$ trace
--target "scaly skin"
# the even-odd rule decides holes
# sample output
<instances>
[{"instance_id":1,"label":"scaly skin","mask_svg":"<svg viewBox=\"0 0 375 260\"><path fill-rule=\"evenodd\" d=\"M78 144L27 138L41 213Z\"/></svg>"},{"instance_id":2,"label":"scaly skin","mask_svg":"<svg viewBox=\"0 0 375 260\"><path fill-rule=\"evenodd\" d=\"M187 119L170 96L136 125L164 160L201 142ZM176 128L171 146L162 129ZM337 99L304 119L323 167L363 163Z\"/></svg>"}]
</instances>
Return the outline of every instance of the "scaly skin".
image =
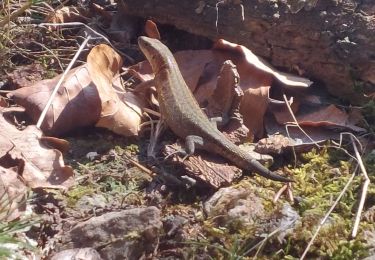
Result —
<instances>
[{"instance_id":1,"label":"scaly skin","mask_svg":"<svg viewBox=\"0 0 375 260\"><path fill-rule=\"evenodd\" d=\"M248 153L243 150L226 138L214 125L203 112L199 106L191 91L186 84L182 76L174 57L168 48L158 40L142 36L138 38L138 43L142 51L151 65L155 76L155 82L158 94L161 115L173 132L180 137L185 139L190 136L199 136L204 141L196 147L219 155L229 160L237 166L245 170L253 170L263 177L273 180L283 182L291 182L291 180L271 172L256 160Z\"/></svg>"}]
</instances>

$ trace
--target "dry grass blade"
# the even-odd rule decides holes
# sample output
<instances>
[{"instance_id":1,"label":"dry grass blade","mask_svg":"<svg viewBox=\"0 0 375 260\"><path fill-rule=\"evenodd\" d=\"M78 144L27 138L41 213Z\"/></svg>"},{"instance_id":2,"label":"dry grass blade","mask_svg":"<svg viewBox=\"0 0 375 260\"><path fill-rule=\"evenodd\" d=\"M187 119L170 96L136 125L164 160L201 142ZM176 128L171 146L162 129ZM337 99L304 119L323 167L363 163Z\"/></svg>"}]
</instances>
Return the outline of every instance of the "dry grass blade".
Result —
<instances>
[{"instance_id":1,"label":"dry grass blade","mask_svg":"<svg viewBox=\"0 0 375 260\"><path fill-rule=\"evenodd\" d=\"M21 15L34 4L34 1L30 0L24 4L18 9L15 11L11 13L10 13L3 18L0 22L0 27L3 27L8 24L12 21L14 20Z\"/></svg>"},{"instance_id":2,"label":"dry grass blade","mask_svg":"<svg viewBox=\"0 0 375 260\"><path fill-rule=\"evenodd\" d=\"M351 234L353 238L356 237L357 234L360 221L362 212L366 198L368 187L370 183L370 180L367 173L366 168L365 168L361 157L358 151L356 143L351 135L351 139L356 157L358 161L361 171L365 179L362 190L361 197L356 215L356 216L352 232L352 234Z\"/></svg>"},{"instance_id":3,"label":"dry grass blade","mask_svg":"<svg viewBox=\"0 0 375 260\"><path fill-rule=\"evenodd\" d=\"M89 26L81 22L69 22L65 23L43 23L36 25L40 27L51 26L58 26L62 27L67 26L83 26L91 32L100 38L104 39L112 48L122 55L127 58L129 62L134 63L134 59L129 56L125 53L119 50L113 45L112 44L109 39L102 34L98 32Z\"/></svg>"},{"instance_id":4,"label":"dry grass blade","mask_svg":"<svg viewBox=\"0 0 375 260\"><path fill-rule=\"evenodd\" d=\"M36 125L39 130L41 126L48 111L59 88L63 82L67 74L71 69L75 62L78 58L83 49L91 38L91 36L88 36L82 44L64 72L55 87L44 109L41 114L37 123Z\"/></svg>"},{"instance_id":5,"label":"dry grass blade","mask_svg":"<svg viewBox=\"0 0 375 260\"><path fill-rule=\"evenodd\" d=\"M303 260L306 256L308 252L319 232L330 215L349 187L353 180L356 174L357 168L358 170L358 165L357 165L351 176L339 195L332 205L331 207L323 218L320 222L315 232L304 251L301 257L300 256L300 260Z\"/></svg>"}]
</instances>

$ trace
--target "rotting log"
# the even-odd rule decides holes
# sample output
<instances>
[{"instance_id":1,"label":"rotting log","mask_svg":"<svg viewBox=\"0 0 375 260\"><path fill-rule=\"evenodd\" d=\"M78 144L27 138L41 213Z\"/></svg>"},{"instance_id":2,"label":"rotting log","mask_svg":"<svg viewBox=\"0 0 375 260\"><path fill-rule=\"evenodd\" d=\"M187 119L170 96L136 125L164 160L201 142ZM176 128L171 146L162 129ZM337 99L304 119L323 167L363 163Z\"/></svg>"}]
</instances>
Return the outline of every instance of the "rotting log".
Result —
<instances>
[{"instance_id":1,"label":"rotting log","mask_svg":"<svg viewBox=\"0 0 375 260\"><path fill-rule=\"evenodd\" d=\"M194 34L205 36L213 40L221 38L247 46L256 54L264 58L274 65L284 70L306 76L313 80L324 84L331 94L358 104L366 100L365 96L375 92L375 7L374 0L246 0L133 0L120 0L126 13L136 16L148 18L160 23L173 25L178 28Z\"/></svg>"}]
</instances>

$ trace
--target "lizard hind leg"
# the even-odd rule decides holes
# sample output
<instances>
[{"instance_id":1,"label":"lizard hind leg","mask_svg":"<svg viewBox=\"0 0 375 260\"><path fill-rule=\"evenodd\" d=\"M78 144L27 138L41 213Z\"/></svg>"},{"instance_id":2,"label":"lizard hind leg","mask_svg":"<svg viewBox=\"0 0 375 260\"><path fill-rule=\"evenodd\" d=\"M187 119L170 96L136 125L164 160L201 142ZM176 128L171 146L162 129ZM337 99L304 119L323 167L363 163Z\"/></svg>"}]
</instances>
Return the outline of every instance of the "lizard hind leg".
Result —
<instances>
[{"instance_id":1,"label":"lizard hind leg","mask_svg":"<svg viewBox=\"0 0 375 260\"><path fill-rule=\"evenodd\" d=\"M185 150L181 153L179 154L184 155L182 161L186 160L188 157L194 154L195 150L196 147L203 146L204 142L202 137L194 135L190 135L185 138Z\"/></svg>"},{"instance_id":2,"label":"lizard hind leg","mask_svg":"<svg viewBox=\"0 0 375 260\"><path fill-rule=\"evenodd\" d=\"M183 162L184 161L190 156L194 154L195 150L196 147L203 146L204 142L202 137L194 135L190 135L185 138L185 148L181 148L181 149L168 155L165 159L175 154L180 154L178 155L183 156L182 161Z\"/></svg>"}]
</instances>

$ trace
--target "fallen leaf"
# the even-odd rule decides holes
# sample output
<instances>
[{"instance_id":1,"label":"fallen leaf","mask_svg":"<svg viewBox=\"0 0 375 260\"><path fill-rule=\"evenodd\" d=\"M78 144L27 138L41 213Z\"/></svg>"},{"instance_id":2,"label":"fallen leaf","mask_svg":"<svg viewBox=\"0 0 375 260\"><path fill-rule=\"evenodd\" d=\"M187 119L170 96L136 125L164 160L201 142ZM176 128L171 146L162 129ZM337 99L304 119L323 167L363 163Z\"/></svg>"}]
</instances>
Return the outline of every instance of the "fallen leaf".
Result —
<instances>
[{"instance_id":1,"label":"fallen leaf","mask_svg":"<svg viewBox=\"0 0 375 260\"><path fill-rule=\"evenodd\" d=\"M297 123L301 126L322 127L326 127L346 130L347 129L358 132L365 132L366 130L360 127L356 126L350 121L349 114L333 105L331 105L324 107L320 107L308 108L301 106L300 109L296 115ZM278 112L274 112L275 117L278 123L284 125L295 121L287 110L283 113L282 113Z\"/></svg>"},{"instance_id":2,"label":"fallen leaf","mask_svg":"<svg viewBox=\"0 0 375 260\"><path fill-rule=\"evenodd\" d=\"M144 105L141 99L132 93L126 93L122 87L118 73L122 65L122 59L113 49L106 45L102 44L93 48L87 58L87 66L94 84L97 87L101 102L101 112L99 121L96 124L97 127L104 127L120 135L131 136L137 135L140 129L142 113L141 109Z\"/></svg>"},{"instance_id":3,"label":"fallen leaf","mask_svg":"<svg viewBox=\"0 0 375 260\"><path fill-rule=\"evenodd\" d=\"M41 144L40 139L43 133L34 126L29 126L22 131L17 130L14 126L8 123L4 118L2 112L0 115L0 165L6 168L17 167L17 172L19 176L24 182L26 186L33 188L43 187L58 188L69 188L73 183L73 171L71 167L65 166L61 152L57 150L48 148Z\"/></svg>"},{"instance_id":4,"label":"fallen leaf","mask_svg":"<svg viewBox=\"0 0 375 260\"><path fill-rule=\"evenodd\" d=\"M161 38L159 31L156 24L151 20L147 20L145 24L145 29L144 27L145 32L148 37L160 40Z\"/></svg>"},{"instance_id":5,"label":"fallen leaf","mask_svg":"<svg viewBox=\"0 0 375 260\"><path fill-rule=\"evenodd\" d=\"M248 49L241 45L234 44L224 40L219 40L215 43L214 50L220 50L221 52L217 55L223 55L227 59L232 59L236 65L240 76L240 85L244 92L244 96L242 100L240 112L244 119L245 126L249 128L251 134L259 138L264 135L264 124L263 120L269 104L269 93L271 85L275 78L287 86L302 87L306 87L311 86L312 82L304 78L280 72L275 69L270 65L255 55Z\"/></svg>"},{"instance_id":6,"label":"fallen leaf","mask_svg":"<svg viewBox=\"0 0 375 260\"><path fill-rule=\"evenodd\" d=\"M282 154L286 148L288 148L294 145L294 143L292 139L284 136L280 134L274 134L266 138L259 140L255 147L255 151L262 154Z\"/></svg>"},{"instance_id":7,"label":"fallen leaf","mask_svg":"<svg viewBox=\"0 0 375 260\"><path fill-rule=\"evenodd\" d=\"M174 54L174 56L185 81L189 88L193 91L197 88L199 82L205 68L208 63L213 60L213 56L212 51L206 50L198 50L196 51L181 51ZM151 67L148 61L143 61L139 63L130 67L129 68L129 73L133 76L137 78L141 81L147 81L153 79L154 75ZM218 66L218 70L215 76L216 78L222 64L222 63Z\"/></svg>"},{"instance_id":8,"label":"fallen leaf","mask_svg":"<svg viewBox=\"0 0 375 260\"><path fill-rule=\"evenodd\" d=\"M80 8L72 6L64 6L55 11L50 13L50 15L45 18L45 22L56 23L79 22L86 22L90 19L88 17L90 13L89 14L89 9Z\"/></svg>"},{"instance_id":9,"label":"fallen leaf","mask_svg":"<svg viewBox=\"0 0 375 260\"><path fill-rule=\"evenodd\" d=\"M320 128L308 126L303 126L302 128L304 132L301 131L297 126L293 125L281 125L276 121L274 117L268 115L265 119L265 126L268 136L274 135L275 134L279 134L284 136L290 138L290 146L297 147L306 148L304 147L310 148L316 143L321 144L329 140L337 140L340 138L340 134L338 132L334 131L324 128Z\"/></svg>"},{"instance_id":10,"label":"fallen leaf","mask_svg":"<svg viewBox=\"0 0 375 260\"><path fill-rule=\"evenodd\" d=\"M121 86L119 75L119 71L122 64L122 58L107 45L98 45L91 50L86 64L69 71L54 99L52 104L49 109L41 128L47 135L61 135L79 127L90 126L95 124L99 127L103 127L122 135L138 135L139 127L141 120L141 107L143 107L142 99L131 93L126 93ZM26 111L35 122L37 121L61 75L52 79L39 82L28 88L22 88L11 92L8 96L13 98L17 104L25 107Z\"/></svg>"},{"instance_id":11,"label":"fallen leaf","mask_svg":"<svg viewBox=\"0 0 375 260\"><path fill-rule=\"evenodd\" d=\"M68 72L68 73L54 99L52 104L49 109L41 127L44 133L48 135L61 135L79 127L89 126L94 124L99 120L101 108L98 91L94 83L92 82L90 73L86 65L82 65ZM52 79L49 79L38 82L31 87L23 88L11 92L8 96L13 99L18 105L22 106L26 109L26 113L31 117L34 122L37 122L42 111L46 105L49 98L54 88L61 76L60 75Z\"/></svg>"},{"instance_id":12,"label":"fallen leaf","mask_svg":"<svg viewBox=\"0 0 375 260\"><path fill-rule=\"evenodd\" d=\"M8 107L9 105L6 99L2 96L0 96L0 107Z\"/></svg>"},{"instance_id":13,"label":"fallen leaf","mask_svg":"<svg viewBox=\"0 0 375 260\"><path fill-rule=\"evenodd\" d=\"M0 209L0 222L6 222L11 221L18 218L22 212L26 211L26 193L27 189L24 183L18 178L18 174L12 169L7 169L0 166Z\"/></svg>"},{"instance_id":14,"label":"fallen leaf","mask_svg":"<svg viewBox=\"0 0 375 260\"><path fill-rule=\"evenodd\" d=\"M254 66L261 71L268 73L287 86L294 87L309 87L313 82L307 79L302 77L296 76L286 73L280 72L275 69L269 64L265 61L254 54L247 48L244 46L229 42L225 40L221 39L215 43L214 49L232 51L239 53L248 63Z\"/></svg>"}]
</instances>

